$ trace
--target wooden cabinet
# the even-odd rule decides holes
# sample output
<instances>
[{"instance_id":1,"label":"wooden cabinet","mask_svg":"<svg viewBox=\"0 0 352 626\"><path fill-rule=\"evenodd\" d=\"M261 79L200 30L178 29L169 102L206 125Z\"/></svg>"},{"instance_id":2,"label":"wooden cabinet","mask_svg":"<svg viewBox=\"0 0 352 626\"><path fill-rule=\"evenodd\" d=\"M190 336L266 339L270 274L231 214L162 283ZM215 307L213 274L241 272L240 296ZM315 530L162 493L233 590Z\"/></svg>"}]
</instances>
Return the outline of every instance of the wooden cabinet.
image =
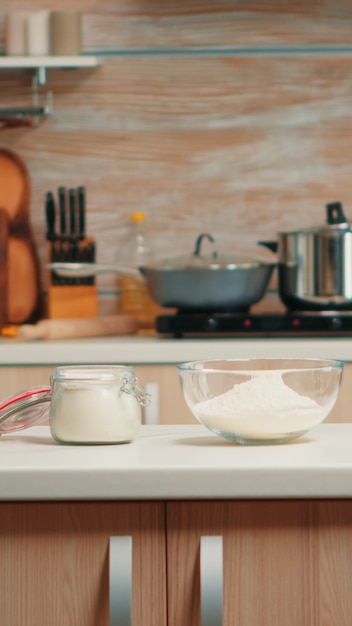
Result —
<instances>
[{"instance_id":1,"label":"wooden cabinet","mask_svg":"<svg viewBox=\"0 0 352 626\"><path fill-rule=\"evenodd\" d=\"M0 555L1 623L7 626L110 626L109 611L109 583L112 595L118 591L114 587L114 581L109 581L109 537L120 536L132 536L132 624L140 626L166 626L165 524L163 503L81 502L37 503L0 503Z\"/></svg>"},{"instance_id":2,"label":"wooden cabinet","mask_svg":"<svg viewBox=\"0 0 352 626\"><path fill-rule=\"evenodd\" d=\"M173 424L186 424L199 423L189 410L182 393L176 366L172 365L140 365L135 367L136 375L141 385L146 387L146 390L151 392L152 400L152 404L150 412L152 419L158 418L156 423ZM146 423L148 423L148 410L146 413Z\"/></svg>"},{"instance_id":3,"label":"wooden cabinet","mask_svg":"<svg viewBox=\"0 0 352 626\"><path fill-rule=\"evenodd\" d=\"M45 385L50 385L50 378L56 368L53 366L0 366L0 398L5 398L28 388Z\"/></svg>"},{"instance_id":4,"label":"wooden cabinet","mask_svg":"<svg viewBox=\"0 0 352 626\"><path fill-rule=\"evenodd\" d=\"M201 603L200 558L201 537L221 536L223 544L223 622L206 622L223 626L350 626L352 613L352 596L350 588L352 573L352 501L254 501L220 502L175 502L167 504L168 604L168 626L201 626Z\"/></svg>"},{"instance_id":5,"label":"wooden cabinet","mask_svg":"<svg viewBox=\"0 0 352 626\"><path fill-rule=\"evenodd\" d=\"M270 626L274 624L289 626L350 626L352 611L350 584L352 573L352 501L340 500L318 501L291 500L287 501L60 502L40 502L0 503L0 548L1 622L7 626L39 626L113 626L123 624L134 626ZM122 592L108 574L113 557L118 571L119 584L132 589L131 622L117 617L110 621L110 601ZM132 583L123 560L109 552L110 537L132 538ZM216 602L221 618L211 621L204 616L204 602ZM210 539L217 539L217 550L204 567L206 543Z\"/></svg>"}]
</instances>

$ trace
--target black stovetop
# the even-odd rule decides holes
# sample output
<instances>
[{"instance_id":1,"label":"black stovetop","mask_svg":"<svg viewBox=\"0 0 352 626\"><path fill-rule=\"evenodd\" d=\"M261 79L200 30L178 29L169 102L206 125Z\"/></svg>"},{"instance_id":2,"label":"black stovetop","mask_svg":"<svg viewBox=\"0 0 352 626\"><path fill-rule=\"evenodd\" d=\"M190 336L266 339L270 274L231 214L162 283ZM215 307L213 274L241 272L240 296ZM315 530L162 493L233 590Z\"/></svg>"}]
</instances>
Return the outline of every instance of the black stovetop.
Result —
<instances>
[{"instance_id":1,"label":"black stovetop","mask_svg":"<svg viewBox=\"0 0 352 626\"><path fill-rule=\"evenodd\" d=\"M158 316L156 320L156 329L159 334L177 337L204 336L255 336L259 337L282 336L290 337L301 336L352 336L352 311L302 312L268 313L258 314L231 312L221 313L203 312L184 312L180 311L175 314Z\"/></svg>"}]
</instances>

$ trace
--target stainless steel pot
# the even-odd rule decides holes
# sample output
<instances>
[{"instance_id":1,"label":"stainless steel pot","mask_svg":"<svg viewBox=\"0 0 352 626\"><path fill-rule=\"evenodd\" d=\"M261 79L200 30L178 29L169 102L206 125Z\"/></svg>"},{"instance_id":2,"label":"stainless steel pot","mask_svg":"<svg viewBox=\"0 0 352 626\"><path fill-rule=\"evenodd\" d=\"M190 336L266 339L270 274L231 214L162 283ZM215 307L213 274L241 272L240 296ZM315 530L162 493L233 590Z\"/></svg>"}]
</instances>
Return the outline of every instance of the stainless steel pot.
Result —
<instances>
[{"instance_id":1,"label":"stainless steel pot","mask_svg":"<svg viewBox=\"0 0 352 626\"><path fill-rule=\"evenodd\" d=\"M149 267L143 267L138 270L116 266L94 264L62 263L53 263L48 266L58 274L65 277L82 276L89 276L105 271L125 273L146 281L149 292L155 301L163 307L168 308L197 311L239 311L246 310L253 304L259 301L264 295L276 264L245 257L222 257L215 251L207 255L201 255L201 248L204 238L214 244L214 237L204 232L197 238L194 251L191 255L165 260Z\"/></svg>"},{"instance_id":2,"label":"stainless steel pot","mask_svg":"<svg viewBox=\"0 0 352 626\"><path fill-rule=\"evenodd\" d=\"M352 309L352 225L347 222L341 203L335 202L326 205L326 224L319 227L289 232L278 232L278 242L257 242L278 253L278 259L279 295L284 304L291 310L347 310Z\"/></svg>"}]
</instances>

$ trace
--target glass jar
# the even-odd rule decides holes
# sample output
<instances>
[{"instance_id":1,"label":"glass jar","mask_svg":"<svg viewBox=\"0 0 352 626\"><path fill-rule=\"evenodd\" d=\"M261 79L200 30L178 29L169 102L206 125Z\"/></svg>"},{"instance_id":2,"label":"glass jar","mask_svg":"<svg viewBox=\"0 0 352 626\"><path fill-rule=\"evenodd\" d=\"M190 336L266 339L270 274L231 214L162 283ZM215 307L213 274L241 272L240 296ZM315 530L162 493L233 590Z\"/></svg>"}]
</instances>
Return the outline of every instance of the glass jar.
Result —
<instances>
[{"instance_id":1,"label":"glass jar","mask_svg":"<svg viewBox=\"0 0 352 626\"><path fill-rule=\"evenodd\" d=\"M41 422L49 417L50 430L55 441L64 444L108 444L129 442L134 439L140 427L142 414L141 407L149 404L149 396L138 386L133 367L125 365L107 365L97 366L89 365L87 366L63 366L56 368L51 380L51 386L26 391L3 402L0 406L0 434L11 432L32 426Z\"/></svg>"}]
</instances>

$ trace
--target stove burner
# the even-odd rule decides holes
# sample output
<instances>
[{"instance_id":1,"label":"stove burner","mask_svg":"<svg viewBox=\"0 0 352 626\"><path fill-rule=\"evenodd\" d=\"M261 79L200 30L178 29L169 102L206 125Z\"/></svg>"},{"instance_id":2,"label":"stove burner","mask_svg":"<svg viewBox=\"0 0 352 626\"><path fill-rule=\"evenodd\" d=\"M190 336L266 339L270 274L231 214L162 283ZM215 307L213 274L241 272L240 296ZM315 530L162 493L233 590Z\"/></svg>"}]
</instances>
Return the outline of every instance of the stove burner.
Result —
<instances>
[{"instance_id":1,"label":"stove burner","mask_svg":"<svg viewBox=\"0 0 352 626\"><path fill-rule=\"evenodd\" d=\"M180 311L173 315L164 315L157 317L156 324L157 333L169 335L180 338L186 336L275 336L321 336L334 335L347 336L352 335L352 312L321 311L317 312L296 312L255 314L236 312L223 313L199 312L188 312Z\"/></svg>"},{"instance_id":2,"label":"stove burner","mask_svg":"<svg viewBox=\"0 0 352 626\"><path fill-rule=\"evenodd\" d=\"M225 315L240 315L249 314L250 310L249 306L242 307L232 307L218 308L215 310L212 308L205 308L199 309L189 308L191 309L186 308L178 309L175 315L180 316L184 316L188 315L192 316L197 315Z\"/></svg>"}]
</instances>

